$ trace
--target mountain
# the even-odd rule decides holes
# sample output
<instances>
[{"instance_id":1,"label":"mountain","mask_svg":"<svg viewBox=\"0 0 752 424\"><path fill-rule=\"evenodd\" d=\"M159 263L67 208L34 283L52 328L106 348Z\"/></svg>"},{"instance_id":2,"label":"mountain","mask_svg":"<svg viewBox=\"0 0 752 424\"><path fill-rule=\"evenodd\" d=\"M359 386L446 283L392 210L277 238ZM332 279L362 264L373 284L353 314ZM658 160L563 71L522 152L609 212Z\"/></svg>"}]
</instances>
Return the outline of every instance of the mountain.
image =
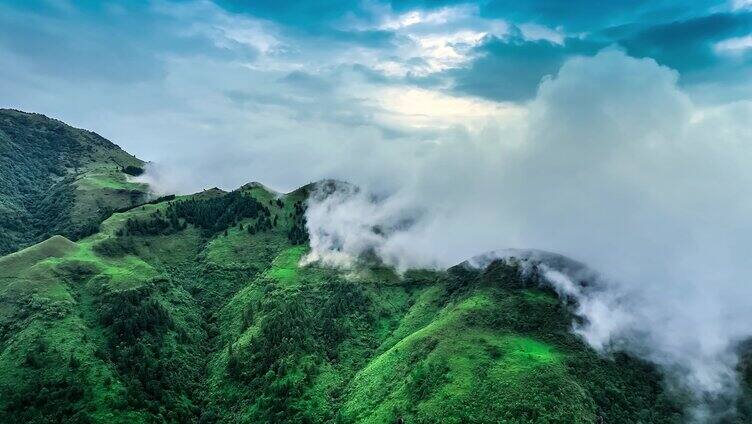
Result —
<instances>
[{"instance_id":1,"label":"mountain","mask_svg":"<svg viewBox=\"0 0 752 424\"><path fill-rule=\"evenodd\" d=\"M278 194L256 182L230 192L214 189L186 196L170 196L110 214L93 233L74 241L60 234L0 258L0 422L133 423L173 422L200 423L488 423L685 423L688 398L667 389L665 378L654 366L624 354L601 356L571 331L573 309L534 273L536 258L576 265L545 253L489 256L445 270L413 270L401 275L387 267L366 260L345 271L316 264L301 267L300 260L308 251L304 211L312 185L287 194ZM748 412L741 403L739 422L748 422ZM119 168L109 167L110 175L119 176Z\"/></svg>"},{"instance_id":2,"label":"mountain","mask_svg":"<svg viewBox=\"0 0 752 424\"><path fill-rule=\"evenodd\" d=\"M141 202L146 198L147 186L129 181L128 175L143 172L144 163L95 133L71 127L59 121L41 115L0 108L0 255L10 253L59 233L73 239L96 232L96 224L114 210Z\"/></svg>"}]
</instances>

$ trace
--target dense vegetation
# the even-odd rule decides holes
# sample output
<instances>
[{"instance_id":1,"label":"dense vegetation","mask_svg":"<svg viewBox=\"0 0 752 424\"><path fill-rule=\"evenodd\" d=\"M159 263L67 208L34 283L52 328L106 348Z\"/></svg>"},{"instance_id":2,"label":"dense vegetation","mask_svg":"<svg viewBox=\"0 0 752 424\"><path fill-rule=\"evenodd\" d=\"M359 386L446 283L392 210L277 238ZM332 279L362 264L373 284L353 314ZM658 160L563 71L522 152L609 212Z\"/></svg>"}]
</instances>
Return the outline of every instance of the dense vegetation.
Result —
<instances>
[{"instance_id":1,"label":"dense vegetation","mask_svg":"<svg viewBox=\"0 0 752 424\"><path fill-rule=\"evenodd\" d=\"M173 226L181 219L211 233L226 231L229 227L237 225L244 218L258 219L254 225L258 232L271 228L270 211L255 198L240 191L235 191L223 196L206 199L196 199L192 198L184 201L171 203L167 209L167 215Z\"/></svg>"},{"instance_id":2,"label":"dense vegetation","mask_svg":"<svg viewBox=\"0 0 752 424\"><path fill-rule=\"evenodd\" d=\"M124 152L115 145L94 133L74 128L41 115L24 113L0 108L0 254L7 254L56 234L76 239L96 232L98 224L114 209L141 201L144 196L145 186L126 182L124 171L133 173L142 166L142 162ZM125 164L122 170L115 162Z\"/></svg>"},{"instance_id":3,"label":"dense vegetation","mask_svg":"<svg viewBox=\"0 0 752 424\"><path fill-rule=\"evenodd\" d=\"M288 238L292 244L305 244L310 240L306 226L307 224L305 216L305 209L303 202L299 201L293 204L293 211L289 213L293 223L288 233Z\"/></svg>"},{"instance_id":4,"label":"dense vegetation","mask_svg":"<svg viewBox=\"0 0 752 424\"><path fill-rule=\"evenodd\" d=\"M600 356L570 331L573 306L561 301L533 269L516 260L496 261L480 270L462 264L445 271L410 271L403 275L371 261L347 270L299 264L308 250L305 212L306 189L282 196L254 183L229 193L214 189L188 196L170 196L122 208L98 225L95 232L75 242L58 235L0 259L0 422L64 423L356 423L683 423L688 400L680 392L668 390L661 374L649 364L624 354ZM752 422L751 368L743 366L744 393L730 422Z\"/></svg>"},{"instance_id":5,"label":"dense vegetation","mask_svg":"<svg viewBox=\"0 0 752 424\"><path fill-rule=\"evenodd\" d=\"M445 271L412 271L401 277L389 269L371 265L347 272L297 264L308 247L290 242L289 232L299 225L303 199L294 195L280 197L255 185L229 193L213 191L142 205L106 219L98 233L74 243L58 237L0 260L3 314L0 323L0 388L0 421L47 422L377 422L605 422L683 422L681 399L665 391L662 378L652 366L625 355L603 359L569 331L572 313L533 273L522 273L518 262L498 261L481 271L461 266ZM259 222L277 222L252 232Z\"/></svg>"}]
</instances>

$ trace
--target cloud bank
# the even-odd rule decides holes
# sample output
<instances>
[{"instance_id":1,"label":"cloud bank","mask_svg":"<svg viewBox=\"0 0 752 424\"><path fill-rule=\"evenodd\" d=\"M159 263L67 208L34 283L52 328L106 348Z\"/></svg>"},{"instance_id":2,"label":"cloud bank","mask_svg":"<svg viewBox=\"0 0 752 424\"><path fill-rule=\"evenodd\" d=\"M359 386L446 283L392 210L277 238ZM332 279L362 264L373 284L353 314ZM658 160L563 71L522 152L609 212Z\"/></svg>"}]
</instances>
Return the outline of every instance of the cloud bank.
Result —
<instances>
[{"instance_id":1,"label":"cloud bank","mask_svg":"<svg viewBox=\"0 0 752 424\"><path fill-rule=\"evenodd\" d=\"M525 112L501 125L492 122L470 138L440 140L420 147L388 146L379 157L408 158L409 168L395 173L386 168L379 178L363 178L361 190L347 190L311 203L307 214L314 259L340 265L350 257L372 252L398 268L450 266L486 250L513 247L545 249L572 257L599 271L610 289L590 298L567 282L568 277L551 269L548 276L559 288L582 301L580 311L590 323L578 331L597 349L616 344L668 368L682 371L685 383L701 393L719 394L734 386L735 344L752 335L752 262L749 257L749 243L752 239L752 167L748 166L752 151L752 103L743 101L705 108L694 104L677 83L678 73L651 60L631 58L619 49L609 48L592 57L569 59L554 78L545 78Z\"/></svg>"}]
</instances>

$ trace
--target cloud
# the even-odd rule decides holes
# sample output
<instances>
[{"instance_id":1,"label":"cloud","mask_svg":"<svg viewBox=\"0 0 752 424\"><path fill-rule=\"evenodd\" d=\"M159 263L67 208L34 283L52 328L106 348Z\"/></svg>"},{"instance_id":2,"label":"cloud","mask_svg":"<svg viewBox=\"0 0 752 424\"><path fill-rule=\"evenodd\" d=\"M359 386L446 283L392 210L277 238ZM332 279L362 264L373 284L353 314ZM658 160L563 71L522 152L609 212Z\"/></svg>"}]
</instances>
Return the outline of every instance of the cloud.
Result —
<instances>
[{"instance_id":1,"label":"cloud","mask_svg":"<svg viewBox=\"0 0 752 424\"><path fill-rule=\"evenodd\" d=\"M486 37L504 35L509 29L507 22L497 19L481 19L477 5L465 4L423 9L395 10L393 5L367 1L364 8L368 16L352 17L342 22L345 27L355 30L371 30L388 31L394 35L394 44L390 57L381 57L372 64L373 68L387 75L406 78L415 77L426 77L450 69L462 66L473 59L475 47L482 43Z\"/></svg>"},{"instance_id":2,"label":"cloud","mask_svg":"<svg viewBox=\"0 0 752 424\"><path fill-rule=\"evenodd\" d=\"M159 2L149 8L135 3L131 5L119 5L107 8L88 5L69 4L64 8L55 8L44 14L45 7L0 5L0 51L12 57L6 60L28 68L27 73L51 78L68 80L79 84L92 81L125 84L135 84L159 80L165 77L167 56L200 56L230 60L237 58L253 58L258 52L256 47L236 42L233 48L215 48L218 38L212 33L194 30L201 25L183 25L177 11L191 9L191 5L169 8L170 14L162 13L168 9L159 7ZM218 16L217 9L202 3L200 8L193 5L194 12ZM231 38L223 37L227 42Z\"/></svg>"},{"instance_id":3,"label":"cloud","mask_svg":"<svg viewBox=\"0 0 752 424\"><path fill-rule=\"evenodd\" d=\"M752 266L746 256L752 235L748 221L752 208L752 197L744 191L752 184L752 173L745 158L750 158L752 102L739 102L713 107L697 106L678 85L679 73L648 59L635 59L616 49L607 49L592 57L568 59L555 77L543 81L526 112L465 138L448 135L420 148L384 145L382 157L409 157L409 173L383 173L380 178L367 178L362 190L311 203L308 216L314 258L339 264L346 258L372 252L398 268L450 266L481 252L508 247L537 248L561 253L582 261L600 272L610 289L580 309L591 325L580 332L598 349L614 343L683 375L683 381L699 393L718 394L733 386L736 343L752 335L750 310Z\"/></svg>"},{"instance_id":4,"label":"cloud","mask_svg":"<svg viewBox=\"0 0 752 424\"><path fill-rule=\"evenodd\" d=\"M543 77L555 74L566 59L579 55L591 56L600 49L610 44L621 45L631 56L652 58L658 62L681 72L680 84L686 86L697 85L696 92L708 99L703 93L707 83L721 81L728 83L727 99L745 85L749 75L750 56L745 49L747 39L752 31L752 15L742 10L708 13L702 6L692 9L693 13L646 17L632 11L622 14L615 13L626 5L616 2L603 6L602 13L612 13L616 19L610 27L605 20L595 22L584 32L568 32L561 26L551 28L531 23L509 11L515 8L511 5L504 5L506 19L518 19L515 24L507 24L507 32L493 35L489 34L480 42L474 44L463 60L444 70L444 74L457 92L500 101L526 101L533 97L538 84ZM589 2L576 2L576 4L556 5L551 10L539 5L534 9L540 13L575 9ZM661 6L674 11L672 4L666 3ZM559 23L567 23L567 17L560 17ZM648 4L636 5L637 9ZM499 4L491 2L488 7Z\"/></svg>"},{"instance_id":5,"label":"cloud","mask_svg":"<svg viewBox=\"0 0 752 424\"><path fill-rule=\"evenodd\" d=\"M323 42L317 37L300 38L274 22L250 16L229 14L210 2L154 3L148 8L113 12L137 15L148 24L170 33L169 38L145 50L151 58L140 65L159 70L153 74L133 67L121 66L130 79L126 81L102 71L82 85L78 71L71 69L75 78L68 78L49 63L43 73L13 50L0 47L4 65L0 70L0 89L8 106L43 112L72 124L99 132L138 156L154 162L151 171L160 191L190 192L214 186L232 189L254 178L284 191L326 176L349 177L351 156L367 155L380 158L380 143L419 144L449 130L458 138L468 137L486 121L510 119L516 108L448 94L431 85L419 87L397 77L387 77L374 69L389 57L401 66L429 69L433 65L411 61L442 50L442 43L455 43L454 30L449 31L450 37L433 47L414 50L415 40L405 40L405 52L380 51L371 44L358 45ZM105 28L92 23L93 14L64 19L72 43L90 31L101 48L116 43ZM425 40L438 35L436 26L410 29ZM15 19L17 25L39 21L43 29L50 15L36 13L29 20ZM201 39L195 50L183 50L183 41ZM383 158L395 168L408 168L395 158ZM89 60L108 60L109 55L93 56ZM384 165L370 165L374 173ZM103 66L117 67L117 61Z\"/></svg>"},{"instance_id":6,"label":"cloud","mask_svg":"<svg viewBox=\"0 0 752 424\"><path fill-rule=\"evenodd\" d=\"M476 48L478 58L468 67L448 71L452 78L454 90L457 92L499 101L509 101L516 102L528 100L534 96L541 80L546 76L555 75L566 59L576 55L593 55L603 44L568 38L559 43L545 39L530 40L523 37L521 32L517 35L503 38L490 37L483 44Z\"/></svg>"},{"instance_id":7,"label":"cloud","mask_svg":"<svg viewBox=\"0 0 752 424\"><path fill-rule=\"evenodd\" d=\"M649 57L680 72L679 82L696 101L707 103L722 103L737 100L748 99L752 88L749 83L752 72L752 56L744 47L744 40L752 31L752 14L742 10L738 10L733 13L723 12L648 26L640 25L629 25L610 29L600 34L626 48L629 54L638 57Z\"/></svg>"},{"instance_id":8,"label":"cloud","mask_svg":"<svg viewBox=\"0 0 752 424\"><path fill-rule=\"evenodd\" d=\"M105 47L95 31L79 36L71 36L70 23L65 17L53 16L41 17L37 15L10 9L6 6L0 6L0 47L14 54L14 61L23 61L36 72L80 81L105 78L128 83L146 79L159 78L163 73L162 63L152 55L152 51L139 49L138 40L129 41L113 46ZM113 31L118 31L118 27L112 27Z\"/></svg>"},{"instance_id":9,"label":"cloud","mask_svg":"<svg viewBox=\"0 0 752 424\"><path fill-rule=\"evenodd\" d=\"M260 17L271 20L308 29L330 24L348 13L359 13L359 8L353 6L352 2L345 0L337 0L329 1L326 5L305 0L295 0L283 2L271 0L219 0L218 4L230 11Z\"/></svg>"},{"instance_id":10,"label":"cloud","mask_svg":"<svg viewBox=\"0 0 752 424\"><path fill-rule=\"evenodd\" d=\"M726 64L725 57L717 55L714 48L716 43L729 38L746 35L752 32L752 13L725 13L710 15L687 20L653 26L620 40L620 44L624 46L631 55L641 57L651 57L660 63L678 70L685 75L690 72L697 72Z\"/></svg>"},{"instance_id":11,"label":"cloud","mask_svg":"<svg viewBox=\"0 0 752 424\"><path fill-rule=\"evenodd\" d=\"M747 50L752 49L752 35L748 35L741 37L735 37L726 39L715 44L714 48L718 52L723 54L727 54L738 55L746 53Z\"/></svg>"},{"instance_id":12,"label":"cloud","mask_svg":"<svg viewBox=\"0 0 752 424\"><path fill-rule=\"evenodd\" d=\"M732 9L735 10L741 10L745 9L752 8L752 1L748 0L733 0L732 3Z\"/></svg>"},{"instance_id":13,"label":"cloud","mask_svg":"<svg viewBox=\"0 0 752 424\"><path fill-rule=\"evenodd\" d=\"M484 6L482 12L485 16L500 16L520 22L534 22L547 25L562 26L568 31L577 32L590 31L627 22L657 22L686 19L724 5L726 0L702 0L689 3L672 0L614 0L605 2L594 0L578 0L563 2L552 0L537 0L521 2L510 0L490 0Z\"/></svg>"}]
</instances>

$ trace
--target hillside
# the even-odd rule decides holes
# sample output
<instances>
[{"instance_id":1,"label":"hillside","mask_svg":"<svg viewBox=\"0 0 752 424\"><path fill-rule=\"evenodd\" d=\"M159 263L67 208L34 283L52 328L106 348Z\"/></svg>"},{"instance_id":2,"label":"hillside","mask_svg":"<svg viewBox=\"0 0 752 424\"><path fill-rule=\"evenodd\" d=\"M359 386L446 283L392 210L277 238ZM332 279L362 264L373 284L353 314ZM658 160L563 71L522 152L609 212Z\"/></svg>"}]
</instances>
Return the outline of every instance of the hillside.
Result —
<instances>
[{"instance_id":1,"label":"hillside","mask_svg":"<svg viewBox=\"0 0 752 424\"><path fill-rule=\"evenodd\" d=\"M498 422L682 422L681 404L663 391L660 375L651 366L624 355L603 359L568 331L572 317L566 306L535 277L522 275L518 262L495 261L482 270L459 266L446 271L412 271L401 277L389 269L365 264L353 272L297 264L307 248L298 233L302 225L303 191L279 197L256 184L228 193L215 191L148 205L113 215L102 224L100 231L75 243L59 236L0 259L0 421L39 422L228 422Z\"/></svg>"},{"instance_id":2,"label":"hillside","mask_svg":"<svg viewBox=\"0 0 752 424\"><path fill-rule=\"evenodd\" d=\"M0 108L0 255L10 253L59 233L73 239L96 231L96 225L114 209L128 206L144 200L147 187L141 184L129 182L125 171L135 174L143 168L143 162L125 152L114 144L94 133L74 128L41 115Z\"/></svg>"},{"instance_id":3,"label":"hillside","mask_svg":"<svg viewBox=\"0 0 752 424\"><path fill-rule=\"evenodd\" d=\"M10 164L0 182L5 209L21 213L19 222L0 215L0 228L18 245L31 245L0 258L0 422L47 423L439 423L686 423L689 398L667 388L666 380L654 366L624 354L601 356L571 332L574 306L564 301L537 275L534 256L519 250L516 260L481 257L445 270L415 270L402 274L366 259L347 270L299 264L309 249L305 224L306 201L314 184L282 195L254 182L230 192L214 189L186 196L170 196L111 214L112 208L140 200L146 188L127 181L122 168L143 164L100 137L36 115L2 111L3 160ZM752 367L743 367L744 393L729 423L752 422ZM48 207L50 189L70 193ZM583 266L553 255L548 265ZM59 216L46 227L43 216Z\"/></svg>"}]
</instances>

